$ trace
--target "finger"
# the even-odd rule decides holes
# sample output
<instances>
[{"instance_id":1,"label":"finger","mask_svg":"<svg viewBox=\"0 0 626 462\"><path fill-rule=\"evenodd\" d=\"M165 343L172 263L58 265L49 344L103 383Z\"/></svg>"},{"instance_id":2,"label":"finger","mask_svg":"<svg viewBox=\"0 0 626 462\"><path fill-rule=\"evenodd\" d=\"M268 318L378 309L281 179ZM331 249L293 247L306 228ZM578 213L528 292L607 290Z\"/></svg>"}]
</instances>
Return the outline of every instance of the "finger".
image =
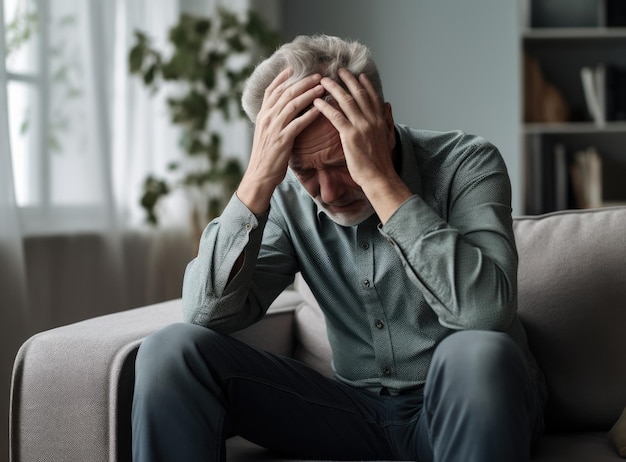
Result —
<instances>
[{"instance_id":1,"label":"finger","mask_svg":"<svg viewBox=\"0 0 626 462\"><path fill-rule=\"evenodd\" d=\"M320 84L321 76L318 74L314 74L303 78L289 85L283 85L283 87L276 90L281 92L279 103L283 105L283 107L293 100Z\"/></svg>"},{"instance_id":2,"label":"finger","mask_svg":"<svg viewBox=\"0 0 626 462\"><path fill-rule=\"evenodd\" d=\"M276 99L283 93L280 89L293 73L293 70L290 66L279 73L265 90L264 98L263 102L270 106L274 104Z\"/></svg>"},{"instance_id":3,"label":"finger","mask_svg":"<svg viewBox=\"0 0 626 462\"><path fill-rule=\"evenodd\" d=\"M315 107L311 106L298 117L293 119L285 128L285 131L287 135L294 138L299 135L302 131L314 122L320 115L320 111Z\"/></svg>"},{"instance_id":4,"label":"finger","mask_svg":"<svg viewBox=\"0 0 626 462\"><path fill-rule=\"evenodd\" d=\"M329 94L332 96L345 116L352 120L359 116L363 112L359 104L350 92L345 89L337 82L329 78L322 78L321 83Z\"/></svg>"},{"instance_id":5,"label":"finger","mask_svg":"<svg viewBox=\"0 0 626 462\"><path fill-rule=\"evenodd\" d=\"M375 103L378 109L382 109L383 105L383 101L380 95L365 73L360 74L358 79L361 84L368 94L371 101Z\"/></svg>"},{"instance_id":6,"label":"finger","mask_svg":"<svg viewBox=\"0 0 626 462\"><path fill-rule=\"evenodd\" d=\"M378 93L371 82L365 74L361 73L357 79L353 74L346 69L343 68L338 70L339 76L350 92L357 104L360 110L359 115L371 119L378 117L383 111L383 103Z\"/></svg>"},{"instance_id":7,"label":"finger","mask_svg":"<svg viewBox=\"0 0 626 462\"><path fill-rule=\"evenodd\" d=\"M278 112L276 118L285 125L295 118L302 114L306 109L310 107L315 99L322 96L324 92L324 88L319 83L320 76L314 77L314 76L303 81L299 81L286 90L279 100L276 105Z\"/></svg>"},{"instance_id":8,"label":"finger","mask_svg":"<svg viewBox=\"0 0 626 462\"><path fill-rule=\"evenodd\" d=\"M346 86L348 90L352 96L357 102L362 110L370 107L370 96L366 88L362 84L351 72L344 68L340 68L338 72L339 77Z\"/></svg>"},{"instance_id":9,"label":"finger","mask_svg":"<svg viewBox=\"0 0 626 462\"><path fill-rule=\"evenodd\" d=\"M345 114L339 109L332 104L320 98L314 100L313 104L326 119L341 133L343 129L350 125L349 121Z\"/></svg>"}]
</instances>

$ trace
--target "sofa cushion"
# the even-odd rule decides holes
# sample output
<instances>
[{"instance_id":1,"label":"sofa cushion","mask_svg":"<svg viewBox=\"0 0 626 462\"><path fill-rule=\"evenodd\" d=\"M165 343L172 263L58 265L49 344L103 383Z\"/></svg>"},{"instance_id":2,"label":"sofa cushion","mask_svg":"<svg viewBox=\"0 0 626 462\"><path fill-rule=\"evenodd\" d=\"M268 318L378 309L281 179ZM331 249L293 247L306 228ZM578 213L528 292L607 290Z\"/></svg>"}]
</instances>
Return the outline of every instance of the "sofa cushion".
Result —
<instances>
[{"instance_id":1,"label":"sofa cushion","mask_svg":"<svg viewBox=\"0 0 626 462\"><path fill-rule=\"evenodd\" d=\"M626 324L626 206L602 209L561 212L534 217L522 217L515 220L514 227L519 256L518 293L519 306L518 312L526 328L531 348L546 377L550 395L546 412L547 428L558 429L608 430L617 419L626 402L626 336L623 331Z\"/></svg>"},{"instance_id":2,"label":"sofa cushion","mask_svg":"<svg viewBox=\"0 0 626 462\"><path fill-rule=\"evenodd\" d=\"M294 289L298 292L302 299L295 312L295 328L298 344L294 353L295 358L329 377L333 375L333 371L331 365L332 357L332 353L327 334L325 319L320 307L307 284L303 280L302 276L298 274L294 284Z\"/></svg>"}]
</instances>

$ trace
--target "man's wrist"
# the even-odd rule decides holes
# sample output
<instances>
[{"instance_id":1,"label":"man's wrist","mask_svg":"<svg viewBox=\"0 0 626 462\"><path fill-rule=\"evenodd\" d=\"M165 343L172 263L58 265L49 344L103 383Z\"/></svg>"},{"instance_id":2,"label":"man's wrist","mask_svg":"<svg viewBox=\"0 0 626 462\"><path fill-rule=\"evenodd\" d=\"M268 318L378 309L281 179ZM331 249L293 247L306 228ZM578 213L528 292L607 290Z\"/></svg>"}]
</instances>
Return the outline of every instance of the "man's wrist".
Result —
<instances>
[{"instance_id":1,"label":"man's wrist","mask_svg":"<svg viewBox=\"0 0 626 462\"><path fill-rule=\"evenodd\" d=\"M374 208L382 224L385 224L388 220L403 203L414 195L399 177L395 179L386 179L368 184L363 190L366 196Z\"/></svg>"},{"instance_id":2,"label":"man's wrist","mask_svg":"<svg viewBox=\"0 0 626 462\"><path fill-rule=\"evenodd\" d=\"M275 188L274 186L269 186L265 184L250 180L249 180L244 176L236 192L236 194L240 201L255 215L260 215L266 212L269 208L271 197Z\"/></svg>"}]
</instances>

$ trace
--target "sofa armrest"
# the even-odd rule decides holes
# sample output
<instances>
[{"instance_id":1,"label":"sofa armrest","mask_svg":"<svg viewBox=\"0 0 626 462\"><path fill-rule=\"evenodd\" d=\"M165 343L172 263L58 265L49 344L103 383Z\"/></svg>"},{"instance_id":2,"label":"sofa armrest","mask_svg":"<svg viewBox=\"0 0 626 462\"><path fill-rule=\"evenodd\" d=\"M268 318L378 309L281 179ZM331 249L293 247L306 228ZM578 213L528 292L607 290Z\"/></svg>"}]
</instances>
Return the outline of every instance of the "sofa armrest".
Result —
<instances>
[{"instance_id":1,"label":"sofa armrest","mask_svg":"<svg viewBox=\"0 0 626 462\"><path fill-rule=\"evenodd\" d=\"M141 341L149 334L169 324L182 321L180 300L167 302L90 319L37 334L26 341L17 354L14 366L11 391L10 440L10 462L41 460L71 462L98 461L131 461L130 415L134 381L134 360ZM260 348L287 355L293 353L293 311L301 299L294 291L285 291L272 306L262 321L233 335Z\"/></svg>"}]
</instances>

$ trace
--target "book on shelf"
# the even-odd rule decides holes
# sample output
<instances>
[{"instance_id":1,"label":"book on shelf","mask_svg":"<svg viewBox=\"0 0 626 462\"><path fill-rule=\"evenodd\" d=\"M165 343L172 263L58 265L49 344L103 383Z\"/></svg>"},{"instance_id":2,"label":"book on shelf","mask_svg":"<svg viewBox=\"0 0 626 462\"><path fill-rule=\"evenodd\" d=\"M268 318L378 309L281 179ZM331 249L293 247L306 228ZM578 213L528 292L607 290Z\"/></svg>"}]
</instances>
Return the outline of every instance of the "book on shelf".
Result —
<instances>
[{"instance_id":1,"label":"book on shelf","mask_svg":"<svg viewBox=\"0 0 626 462\"><path fill-rule=\"evenodd\" d=\"M588 66L581 68L580 73L584 96L588 111L591 118L598 126L604 126L607 121L621 121L626 120L626 69L610 64L600 64L594 67Z\"/></svg>"}]
</instances>

